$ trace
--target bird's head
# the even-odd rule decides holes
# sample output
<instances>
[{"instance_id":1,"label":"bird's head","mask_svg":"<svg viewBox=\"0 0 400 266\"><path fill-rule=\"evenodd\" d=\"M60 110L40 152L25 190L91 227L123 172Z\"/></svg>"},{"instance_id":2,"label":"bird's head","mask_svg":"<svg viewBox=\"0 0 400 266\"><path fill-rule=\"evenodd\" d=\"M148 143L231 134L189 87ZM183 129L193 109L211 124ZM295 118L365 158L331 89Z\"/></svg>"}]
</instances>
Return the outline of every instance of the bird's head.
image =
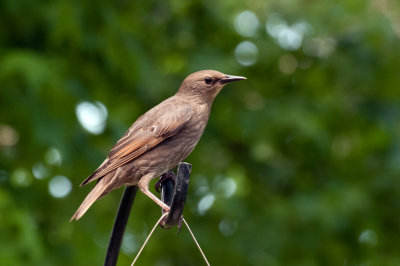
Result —
<instances>
[{"instance_id":1,"label":"bird's head","mask_svg":"<svg viewBox=\"0 0 400 266\"><path fill-rule=\"evenodd\" d=\"M198 98L203 100L212 102L212 101L216 96L222 88L222 87L228 83L235 81L246 79L245 77L229 75L217 71L211 70L203 70L191 74L183 81L178 91L178 94L183 94L191 96L194 98Z\"/></svg>"}]
</instances>

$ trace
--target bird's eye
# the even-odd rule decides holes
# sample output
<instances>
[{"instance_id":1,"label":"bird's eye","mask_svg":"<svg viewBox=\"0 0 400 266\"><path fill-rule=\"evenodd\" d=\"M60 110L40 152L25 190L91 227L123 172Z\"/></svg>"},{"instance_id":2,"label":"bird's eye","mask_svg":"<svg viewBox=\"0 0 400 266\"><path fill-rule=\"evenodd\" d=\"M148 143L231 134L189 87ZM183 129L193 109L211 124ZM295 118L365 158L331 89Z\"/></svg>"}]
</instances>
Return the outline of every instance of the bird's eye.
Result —
<instances>
[{"instance_id":1,"label":"bird's eye","mask_svg":"<svg viewBox=\"0 0 400 266\"><path fill-rule=\"evenodd\" d=\"M213 81L212 80L210 77L206 77L205 79L205 83L208 84L209 84Z\"/></svg>"}]
</instances>

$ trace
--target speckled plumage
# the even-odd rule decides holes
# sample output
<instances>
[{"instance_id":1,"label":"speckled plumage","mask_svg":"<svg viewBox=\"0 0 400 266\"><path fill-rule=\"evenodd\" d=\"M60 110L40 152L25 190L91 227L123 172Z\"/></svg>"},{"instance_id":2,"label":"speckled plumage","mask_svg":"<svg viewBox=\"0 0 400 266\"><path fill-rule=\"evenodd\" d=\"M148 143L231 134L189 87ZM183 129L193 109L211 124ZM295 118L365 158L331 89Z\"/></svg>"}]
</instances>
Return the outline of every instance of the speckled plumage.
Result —
<instances>
[{"instance_id":1,"label":"speckled plumage","mask_svg":"<svg viewBox=\"0 0 400 266\"><path fill-rule=\"evenodd\" d=\"M208 120L213 100L225 84L232 81L246 79L242 77L230 76L212 70L202 70L189 75L182 83L177 93L154 107L137 119L137 120L111 150L109 155L96 171L83 182L82 186L94 180L99 180L95 186L82 203L71 219L79 219L97 199L122 186L137 185L141 190L145 194L166 210L169 208L148 190L149 182L174 167L186 158L193 150L202 135Z\"/></svg>"}]
</instances>

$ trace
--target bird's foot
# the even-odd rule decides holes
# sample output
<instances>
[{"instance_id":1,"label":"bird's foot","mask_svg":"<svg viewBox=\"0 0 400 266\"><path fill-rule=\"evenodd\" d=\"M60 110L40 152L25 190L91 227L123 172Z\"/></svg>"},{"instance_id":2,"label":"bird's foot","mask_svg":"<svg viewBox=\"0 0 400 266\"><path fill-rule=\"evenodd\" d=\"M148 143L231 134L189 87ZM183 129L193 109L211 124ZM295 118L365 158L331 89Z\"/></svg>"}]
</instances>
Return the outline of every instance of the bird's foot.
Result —
<instances>
[{"instance_id":1,"label":"bird's foot","mask_svg":"<svg viewBox=\"0 0 400 266\"><path fill-rule=\"evenodd\" d=\"M166 224L168 216L167 214L160 222L159 224L161 228L166 229L170 229L171 227L167 225ZM183 221L183 215L182 215L179 220L179 221L177 225L177 233L179 233L181 229Z\"/></svg>"},{"instance_id":2,"label":"bird's foot","mask_svg":"<svg viewBox=\"0 0 400 266\"><path fill-rule=\"evenodd\" d=\"M175 185L176 178L175 174L171 171L168 171L162 175L160 179L156 182L155 187L156 191L160 193L161 189L161 185L165 180L169 179L173 181Z\"/></svg>"},{"instance_id":3,"label":"bird's foot","mask_svg":"<svg viewBox=\"0 0 400 266\"><path fill-rule=\"evenodd\" d=\"M161 207L164 211L166 214L166 212L170 212L170 207L164 203Z\"/></svg>"},{"instance_id":4,"label":"bird's foot","mask_svg":"<svg viewBox=\"0 0 400 266\"><path fill-rule=\"evenodd\" d=\"M166 215L160 222L159 224L161 228L166 229L168 229L171 228L166 225L167 216L169 215Z\"/></svg>"}]
</instances>

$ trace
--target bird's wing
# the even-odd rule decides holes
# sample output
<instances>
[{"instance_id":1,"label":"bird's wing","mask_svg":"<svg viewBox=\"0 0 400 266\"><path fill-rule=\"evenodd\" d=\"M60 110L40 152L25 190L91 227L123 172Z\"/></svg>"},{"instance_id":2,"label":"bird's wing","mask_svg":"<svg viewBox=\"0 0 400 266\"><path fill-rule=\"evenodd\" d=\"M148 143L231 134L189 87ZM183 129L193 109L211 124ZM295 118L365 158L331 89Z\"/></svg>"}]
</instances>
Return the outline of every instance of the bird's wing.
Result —
<instances>
[{"instance_id":1,"label":"bird's wing","mask_svg":"<svg viewBox=\"0 0 400 266\"><path fill-rule=\"evenodd\" d=\"M174 135L181 130L184 125L188 122L192 114L192 109L190 105L186 103L182 104L182 103L177 104L173 102L167 103L157 106L149 111L138 119L112 149L107 158L94 173L81 183L82 186L107 174L121 166L133 160L154 147L166 139Z\"/></svg>"}]
</instances>

